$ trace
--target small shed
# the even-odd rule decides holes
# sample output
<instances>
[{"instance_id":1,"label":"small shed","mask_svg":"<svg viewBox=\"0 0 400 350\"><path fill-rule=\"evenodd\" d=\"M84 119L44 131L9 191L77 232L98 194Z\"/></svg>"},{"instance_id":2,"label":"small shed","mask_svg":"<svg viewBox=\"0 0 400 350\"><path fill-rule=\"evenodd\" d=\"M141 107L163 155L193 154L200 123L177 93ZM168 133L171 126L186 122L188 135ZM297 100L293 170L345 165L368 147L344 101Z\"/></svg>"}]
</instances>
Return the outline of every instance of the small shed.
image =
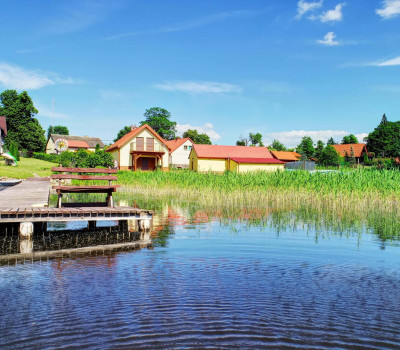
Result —
<instances>
[{"instance_id":1,"label":"small shed","mask_svg":"<svg viewBox=\"0 0 400 350\"><path fill-rule=\"evenodd\" d=\"M298 161L301 157L301 155L295 152L285 151L271 151L271 152L274 157L275 158L282 161L286 163L290 162L294 162Z\"/></svg>"}]
</instances>

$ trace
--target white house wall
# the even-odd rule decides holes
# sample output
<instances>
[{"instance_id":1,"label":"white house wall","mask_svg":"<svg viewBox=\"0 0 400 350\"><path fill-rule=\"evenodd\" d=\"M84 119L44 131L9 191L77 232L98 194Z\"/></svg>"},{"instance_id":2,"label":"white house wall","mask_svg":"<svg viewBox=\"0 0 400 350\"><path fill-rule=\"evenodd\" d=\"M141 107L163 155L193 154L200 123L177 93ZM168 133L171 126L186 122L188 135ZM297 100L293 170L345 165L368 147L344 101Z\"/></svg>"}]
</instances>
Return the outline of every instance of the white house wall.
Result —
<instances>
[{"instance_id":1,"label":"white house wall","mask_svg":"<svg viewBox=\"0 0 400 350\"><path fill-rule=\"evenodd\" d=\"M172 151L171 156L170 155L171 161L170 162L172 166L177 166L189 167L189 156L193 143L189 140L188 140L179 147L173 152ZM185 150L185 145L187 148L187 150Z\"/></svg>"}]
</instances>

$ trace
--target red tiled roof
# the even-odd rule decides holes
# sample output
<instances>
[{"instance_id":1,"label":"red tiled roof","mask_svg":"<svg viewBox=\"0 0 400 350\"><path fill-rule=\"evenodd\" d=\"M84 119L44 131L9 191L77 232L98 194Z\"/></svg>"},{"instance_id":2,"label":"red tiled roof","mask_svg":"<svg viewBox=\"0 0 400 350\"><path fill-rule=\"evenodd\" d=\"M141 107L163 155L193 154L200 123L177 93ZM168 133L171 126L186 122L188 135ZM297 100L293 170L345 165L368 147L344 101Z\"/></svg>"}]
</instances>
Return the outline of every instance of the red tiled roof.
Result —
<instances>
[{"instance_id":1,"label":"red tiled roof","mask_svg":"<svg viewBox=\"0 0 400 350\"><path fill-rule=\"evenodd\" d=\"M285 163L277 159L273 158L249 158L231 157L233 158L229 158L237 163L242 163L261 164L285 164Z\"/></svg>"},{"instance_id":2,"label":"red tiled roof","mask_svg":"<svg viewBox=\"0 0 400 350\"><path fill-rule=\"evenodd\" d=\"M271 153L267 147L234 146L208 145L198 144L194 144L193 149L196 153L198 158L211 158L216 159L225 158L223 159L232 158L266 158L270 159L273 158Z\"/></svg>"},{"instance_id":3,"label":"red tiled roof","mask_svg":"<svg viewBox=\"0 0 400 350\"><path fill-rule=\"evenodd\" d=\"M361 157L363 153L364 152L368 153L366 147L367 146L363 143L358 143L360 144L348 144L332 145L335 149L341 156L345 156L347 151L347 153L350 157L351 150L352 146L354 151L354 156L357 158Z\"/></svg>"},{"instance_id":4,"label":"red tiled roof","mask_svg":"<svg viewBox=\"0 0 400 350\"><path fill-rule=\"evenodd\" d=\"M295 152L283 151L271 151L271 152L275 158L276 158L283 161L297 161L302 156Z\"/></svg>"},{"instance_id":5,"label":"red tiled roof","mask_svg":"<svg viewBox=\"0 0 400 350\"><path fill-rule=\"evenodd\" d=\"M145 129L148 129L158 140L164 144L165 144L165 140L153 129L147 124L145 124L132 130L126 134L118 140L115 143L108 147L106 151L111 151L115 149L119 149L120 148L138 134Z\"/></svg>"},{"instance_id":6,"label":"red tiled roof","mask_svg":"<svg viewBox=\"0 0 400 350\"><path fill-rule=\"evenodd\" d=\"M171 140L165 140L164 142L170 150L171 154L173 152L188 140L192 142L193 145L193 141L189 138L177 138L179 139Z\"/></svg>"},{"instance_id":7,"label":"red tiled roof","mask_svg":"<svg viewBox=\"0 0 400 350\"><path fill-rule=\"evenodd\" d=\"M6 137L7 134L7 132L6 117L4 116L0 116L0 130L4 130L3 131Z\"/></svg>"},{"instance_id":8,"label":"red tiled roof","mask_svg":"<svg viewBox=\"0 0 400 350\"><path fill-rule=\"evenodd\" d=\"M89 144L85 141L79 140L68 140L68 148L89 148Z\"/></svg>"}]
</instances>

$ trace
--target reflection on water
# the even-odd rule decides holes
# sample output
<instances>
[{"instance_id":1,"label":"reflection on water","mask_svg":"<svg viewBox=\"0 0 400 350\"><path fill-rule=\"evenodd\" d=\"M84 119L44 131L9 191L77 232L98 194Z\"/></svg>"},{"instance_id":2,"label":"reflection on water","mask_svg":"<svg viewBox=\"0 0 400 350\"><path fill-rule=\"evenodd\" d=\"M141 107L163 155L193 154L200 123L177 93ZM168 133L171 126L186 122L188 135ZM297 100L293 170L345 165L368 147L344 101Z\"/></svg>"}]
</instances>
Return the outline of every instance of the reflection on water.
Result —
<instances>
[{"instance_id":1,"label":"reflection on water","mask_svg":"<svg viewBox=\"0 0 400 350\"><path fill-rule=\"evenodd\" d=\"M122 254L106 254L95 257L86 256L73 259L59 259L0 267L0 348L53 348L64 347L87 348L292 348L399 348L400 296L399 249L394 220L383 218L374 225L367 217L363 221L335 215L331 213L317 214L304 208L290 209L240 207L214 208L167 200L153 201L136 196L121 199L126 203L157 211L151 234L155 245L155 250L143 250ZM88 237L82 234L76 239L60 227L54 238L44 239L41 247L45 249L58 240L87 243Z\"/></svg>"}]
</instances>

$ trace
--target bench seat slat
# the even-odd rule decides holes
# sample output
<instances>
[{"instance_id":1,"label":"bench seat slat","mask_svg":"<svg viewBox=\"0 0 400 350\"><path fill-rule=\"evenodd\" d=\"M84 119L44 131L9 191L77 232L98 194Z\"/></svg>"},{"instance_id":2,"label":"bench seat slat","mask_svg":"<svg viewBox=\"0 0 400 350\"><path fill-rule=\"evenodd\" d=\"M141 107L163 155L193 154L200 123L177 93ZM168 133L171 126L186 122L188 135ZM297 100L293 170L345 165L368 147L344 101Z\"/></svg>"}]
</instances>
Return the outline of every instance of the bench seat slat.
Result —
<instances>
[{"instance_id":1,"label":"bench seat slat","mask_svg":"<svg viewBox=\"0 0 400 350\"><path fill-rule=\"evenodd\" d=\"M53 167L52 170L54 172L63 172L82 173L94 173L113 174L117 174L118 170L116 169L109 169L89 168L78 168L58 167Z\"/></svg>"},{"instance_id":2,"label":"bench seat slat","mask_svg":"<svg viewBox=\"0 0 400 350\"><path fill-rule=\"evenodd\" d=\"M51 174L51 179L67 179L86 180L102 180L117 181L118 177L117 176L107 175L85 175L67 174L53 174L52 176Z\"/></svg>"},{"instance_id":3,"label":"bench seat slat","mask_svg":"<svg viewBox=\"0 0 400 350\"><path fill-rule=\"evenodd\" d=\"M76 192L83 193L103 193L116 192L116 189L120 186L116 185L112 185L114 186L53 186L53 190L54 189L61 192L62 193L78 193Z\"/></svg>"}]
</instances>

